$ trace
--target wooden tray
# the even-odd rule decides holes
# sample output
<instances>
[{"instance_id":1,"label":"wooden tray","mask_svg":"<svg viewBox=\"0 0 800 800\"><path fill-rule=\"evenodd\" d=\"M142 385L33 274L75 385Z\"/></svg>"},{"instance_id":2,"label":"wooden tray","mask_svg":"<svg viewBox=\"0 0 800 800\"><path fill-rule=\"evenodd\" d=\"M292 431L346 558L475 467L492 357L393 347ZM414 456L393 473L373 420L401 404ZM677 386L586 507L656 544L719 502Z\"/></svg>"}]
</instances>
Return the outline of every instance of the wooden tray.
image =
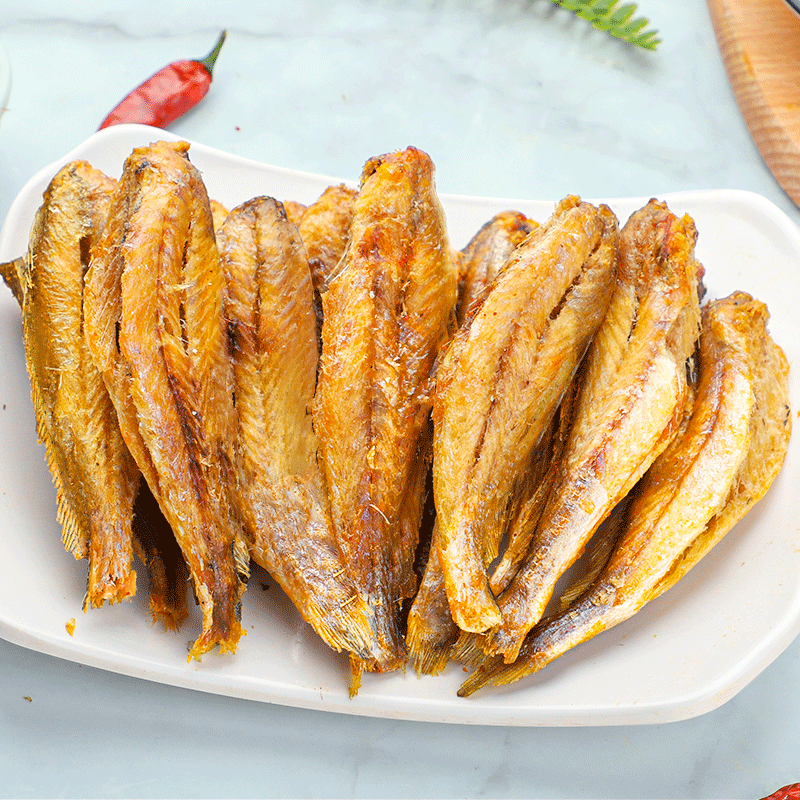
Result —
<instances>
[{"instance_id":1,"label":"wooden tray","mask_svg":"<svg viewBox=\"0 0 800 800\"><path fill-rule=\"evenodd\" d=\"M767 165L783 188L796 204L800 206L800 19L783 0L708 0L712 21L730 82L751 134Z\"/></svg>"}]
</instances>

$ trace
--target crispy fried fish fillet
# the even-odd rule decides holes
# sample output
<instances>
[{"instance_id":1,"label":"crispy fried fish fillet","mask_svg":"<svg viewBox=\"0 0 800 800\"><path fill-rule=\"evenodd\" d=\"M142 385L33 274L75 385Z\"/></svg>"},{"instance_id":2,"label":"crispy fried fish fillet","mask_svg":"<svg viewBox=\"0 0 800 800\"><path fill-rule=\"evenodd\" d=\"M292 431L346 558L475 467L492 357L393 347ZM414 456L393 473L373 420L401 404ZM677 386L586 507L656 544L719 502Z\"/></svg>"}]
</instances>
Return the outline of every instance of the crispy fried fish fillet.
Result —
<instances>
[{"instance_id":1,"label":"crispy fried fish fillet","mask_svg":"<svg viewBox=\"0 0 800 800\"><path fill-rule=\"evenodd\" d=\"M446 593L438 550L439 536L438 524L434 523L430 549L421 581L408 615L406 641L409 656L415 670L420 674L438 674L445 668L450 659L452 648L458 637L459 630L452 617Z\"/></svg>"},{"instance_id":2,"label":"crispy fried fish fillet","mask_svg":"<svg viewBox=\"0 0 800 800\"><path fill-rule=\"evenodd\" d=\"M202 631L189 652L192 659L219 645L221 652L233 651L242 633L239 615L249 562L246 542L229 495L237 490L237 474L232 447L237 429L232 397L233 373L227 350L227 330L223 312L224 279L214 238L209 200L199 172L188 161L188 144L160 142L134 150L127 161L86 280L86 328L90 346L116 408L125 440L174 533L185 558L203 617Z\"/></svg>"},{"instance_id":3,"label":"crispy fried fish fillet","mask_svg":"<svg viewBox=\"0 0 800 800\"><path fill-rule=\"evenodd\" d=\"M261 196L234 208L217 234L227 288L226 312L234 370L242 480L241 504L253 560L271 573L298 609L329 646L369 658L371 631L363 598L355 590L332 530L329 505L317 459L318 442L312 427L311 408L316 384L318 356L313 290L307 255L295 225L289 222L281 203Z\"/></svg>"},{"instance_id":4,"label":"crispy fried fish fillet","mask_svg":"<svg viewBox=\"0 0 800 800\"><path fill-rule=\"evenodd\" d=\"M314 287L319 292L325 292L328 283L333 277L346 247L358 190L342 184L327 188L317 200L306 208L298 223L298 229L306 249Z\"/></svg>"},{"instance_id":5,"label":"crispy fried fish fillet","mask_svg":"<svg viewBox=\"0 0 800 800\"><path fill-rule=\"evenodd\" d=\"M699 346L699 387L685 431L658 457L635 490L629 520L611 556L595 583L567 609L538 625L527 638L515 663L506 666L500 658L488 663L466 681L460 693L463 697L488 684L508 684L539 670L571 648L633 616L644 605L671 587L764 495L780 469L787 450L791 426L788 401L788 366L784 354L768 334L766 306L742 291L705 306Z\"/></svg>"},{"instance_id":6,"label":"crispy fried fish fillet","mask_svg":"<svg viewBox=\"0 0 800 800\"><path fill-rule=\"evenodd\" d=\"M496 597L504 590L516 572L528 549L529 545L554 483L563 458L574 414L579 380L577 376L564 395L551 424L534 449L521 486L512 500L510 518L506 535L507 541L499 559L492 569L489 584L492 592Z\"/></svg>"},{"instance_id":7,"label":"crispy fried fish fillet","mask_svg":"<svg viewBox=\"0 0 800 800\"><path fill-rule=\"evenodd\" d=\"M463 324L474 300L480 296L506 264L515 249L538 224L520 212L508 210L497 214L485 223L460 253L459 264L459 296L457 317L459 324Z\"/></svg>"},{"instance_id":8,"label":"crispy fried fish fillet","mask_svg":"<svg viewBox=\"0 0 800 800\"><path fill-rule=\"evenodd\" d=\"M438 369L433 414L435 428L433 474L439 532L438 547L449 604L455 621L461 630L480 633L501 623L501 616L490 588L487 567L495 557L507 524L508 508L534 447L547 429L608 306L616 272L618 236L617 220L608 207L597 208L572 196L559 203L550 220L530 234L495 281L479 309L459 331Z\"/></svg>"},{"instance_id":9,"label":"crispy fried fish fillet","mask_svg":"<svg viewBox=\"0 0 800 800\"><path fill-rule=\"evenodd\" d=\"M687 396L686 368L698 335L700 266L694 257L695 229L690 218L677 219L664 204L653 201L632 216L621 232L619 280L609 310L591 349L562 468L524 562L498 601L503 621L482 643L487 654L503 655L508 663L514 661L526 634L540 620L559 577L574 563L595 531L669 443L678 430Z\"/></svg>"},{"instance_id":10,"label":"crispy fried fish fillet","mask_svg":"<svg viewBox=\"0 0 800 800\"><path fill-rule=\"evenodd\" d=\"M314 426L320 440L321 463L331 499L332 516L337 539L360 596L369 607L378 656L371 662L353 661L354 674L363 668L381 671L402 667L406 658L399 617L401 601L415 592L417 581L413 566L424 487L424 468L429 448L430 377L439 349L449 339L454 321L458 274L452 261L443 212L435 192L431 158L417 149L409 149L372 159L365 166L352 221L349 244L338 273L322 296L324 316L319 380L314 407Z\"/></svg>"},{"instance_id":11,"label":"crispy fried fish fillet","mask_svg":"<svg viewBox=\"0 0 800 800\"><path fill-rule=\"evenodd\" d=\"M421 674L439 674L451 658L467 663L474 661L471 653L476 647L476 634L461 633L452 616L447 598L438 550L438 526L434 526L431 546L419 589L410 608L407 623L407 645L410 658L416 671ZM553 481L563 451L570 422L575 391L568 391L550 426L534 449L517 494L510 502L511 509L507 535L508 541L501 558L492 571L489 583L493 593L498 594L509 582L525 552ZM484 654L478 647L479 656Z\"/></svg>"},{"instance_id":12,"label":"crispy fried fish fillet","mask_svg":"<svg viewBox=\"0 0 800 800\"><path fill-rule=\"evenodd\" d=\"M727 298L711 304L706 313L709 323L724 329L735 329L744 340L751 363L755 406L750 421L750 443L740 469L721 510L710 519L706 527L671 565L668 572L647 599L663 593L681 578L764 496L782 467L791 433L791 421L788 386L789 365L784 353L772 339L767 328L769 313L766 305L743 292L735 292Z\"/></svg>"},{"instance_id":13,"label":"crispy fried fish fillet","mask_svg":"<svg viewBox=\"0 0 800 800\"><path fill-rule=\"evenodd\" d=\"M97 607L130 598L136 592L136 574L131 567L133 549L131 525L139 473L121 435L114 408L84 338L83 283L90 256L106 217L116 182L85 162L77 161L64 166L50 182L32 228L28 252L17 264L25 349L39 438L45 445L48 463L58 492L58 518L63 526L63 544L77 558L89 557L89 572L85 605Z\"/></svg>"}]
</instances>

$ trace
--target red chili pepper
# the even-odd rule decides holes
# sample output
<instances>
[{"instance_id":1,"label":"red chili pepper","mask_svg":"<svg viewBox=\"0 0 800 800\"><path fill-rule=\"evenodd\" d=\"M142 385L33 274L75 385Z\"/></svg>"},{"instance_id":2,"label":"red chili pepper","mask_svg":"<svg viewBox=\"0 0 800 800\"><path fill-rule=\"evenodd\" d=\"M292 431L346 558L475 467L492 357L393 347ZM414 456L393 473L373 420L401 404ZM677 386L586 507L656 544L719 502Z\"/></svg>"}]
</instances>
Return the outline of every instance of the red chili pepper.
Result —
<instances>
[{"instance_id":1,"label":"red chili pepper","mask_svg":"<svg viewBox=\"0 0 800 800\"><path fill-rule=\"evenodd\" d=\"M783 787L767 797L762 800L797 800L800 796L800 784L794 783Z\"/></svg>"},{"instance_id":2,"label":"red chili pepper","mask_svg":"<svg viewBox=\"0 0 800 800\"><path fill-rule=\"evenodd\" d=\"M226 31L223 31L211 52L204 59L176 61L160 70L126 96L106 118L99 129L122 123L141 123L159 127L165 127L197 104L207 93L211 84L213 67L226 37Z\"/></svg>"}]
</instances>

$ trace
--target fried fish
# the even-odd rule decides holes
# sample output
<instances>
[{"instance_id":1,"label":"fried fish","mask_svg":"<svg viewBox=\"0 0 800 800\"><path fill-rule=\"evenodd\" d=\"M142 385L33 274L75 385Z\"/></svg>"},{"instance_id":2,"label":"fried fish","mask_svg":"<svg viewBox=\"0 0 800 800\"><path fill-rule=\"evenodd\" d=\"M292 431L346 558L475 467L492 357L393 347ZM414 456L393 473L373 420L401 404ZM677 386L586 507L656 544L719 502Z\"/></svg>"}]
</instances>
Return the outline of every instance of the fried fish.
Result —
<instances>
[{"instance_id":1,"label":"fried fish","mask_svg":"<svg viewBox=\"0 0 800 800\"><path fill-rule=\"evenodd\" d=\"M76 557L90 559L85 605L96 607L130 598L136 592L136 574L132 567L133 548L132 529L133 506L140 474L121 436L114 408L84 338L83 284L91 253L103 227L116 182L85 162L75 161L62 168L49 184L35 219L26 256L16 263L17 295L21 302L24 344L39 439L43 442L58 494L58 518L63 527L63 544Z\"/></svg>"},{"instance_id":2,"label":"fried fish","mask_svg":"<svg viewBox=\"0 0 800 800\"><path fill-rule=\"evenodd\" d=\"M452 616L461 631L480 633L499 625L502 618L489 584L488 565L494 560L507 525L509 507L533 451L552 419L608 306L615 277L618 252L618 227L615 215L605 206L598 208L573 196L560 202L551 218L518 246L476 312L459 331L438 369L433 413L434 429L433 475L438 527L438 552Z\"/></svg>"},{"instance_id":3,"label":"fried fish","mask_svg":"<svg viewBox=\"0 0 800 800\"><path fill-rule=\"evenodd\" d=\"M483 646L488 655L503 655L507 663L514 662L525 636L542 616L558 579L572 565L613 508L620 502L677 433L687 398L687 362L694 350L700 323L699 297L702 268L694 256L696 230L690 218L679 219L662 203L652 201L629 218L620 236L620 265L618 282L607 313L590 350L561 469L526 556L516 574L498 600L501 623L486 636Z\"/></svg>"},{"instance_id":4,"label":"fried fish","mask_svg":"<svg viewBox=\"0 0 800 800\"><path fill-rule=\"evenodd\" d=\"M200 173L189 163L187 142L161 142L135 149L127 159L85 281L86 330L90 348L115 405L125 441L171 527L183 553L202 614L202 630L188 656L198 658L218 645L221 652L234 651L241 635L240 604L249 566L247 544L230 494L238 490L235 454L236 417L232 399L233 371L227 348L227 328L223 313L224 280L214 236L210 204Z\"/></svg>"},{"instance_id":5,"label":"fried fish","mask_svg":"<svg viewBox=\"0 0 800 800\"><path fill-rule=\"evenodd\" d=\"M311 408L317 379L318 353L312 281L307 255L296 226L289 222L281 202L261 196L234 208L218 232L218 243L227 287L226 312L234 370L241 471L241 507L253 559L276 579L303 616L330 647L369 658L371 632L363 598L356 592L333 532L328 499L317 459L318 441L312 427Z\"/></svg>"},{"instance_id":6,"label":"fried fish","mask_svg":"<svg viewBox=\"0 0 800 800\"><path fill-rule=\"evenodd\" d=\"M538 224L518 211L508 210L497 214L484 224L460 253L459 262L459 282L458 323L463 324L474 301L482 294L508 262L514 250Z\"/></svg>"},{"instance_id":7,"label":"fried fish","mask_svg":"<svg viewBox=\"0 0 800 800\"><path fill-rule=\"evenodd\" d=\"M298 229L306 249L314 287L319 292L325 292L328 283L334 276L347 245L358 189L340 184L327 188L317 200L305 209L298 223Z\"/></svg>"},{"instance_id":8,"label":"fried fish","mask_svg":"<svg viewBox=\"0 0 800 800\"><path fill-rule=\"evenodd\" d=\"M531 455L518 491L510 501L509 520L504 538L506 542L501 556L491 570L489 582L492 593L498 595L509 582L525 553L551 487L564 449L574 403L574 386L566 392L556 414ZM410 658L416 671L421 674L439 674L451 658L464 663L480 661L483 654L476 634L461 632L452 617L446 593L438 550L438 526L434 525L431 544L419 589L410 608L407 621L407 644Z\"/></svg>"},{"instance_id":9,"label":"fried fish","mask_svg":"<svg viewBox=\"0 0 800 800\"><path fill-rule=\"evenodd\" d=\"M363 669L382 671L403 667L406 657L400 622L401 602L416 590L417 578L413 568L424 489L424 471L430 449L428 421L431 402L431 376L438 353L450 337L454 324L458 274L451 256L444 214L435 192L431 158L414 148L371 159L365 166L351 224L348 244L337 273L322 295L323 318L320 372L314 406L314 427L319 437L321 464L330 496L334 532L356 587L368 608L378 655L370 661L354 660L354 674Z\"/></svg>"},{"instance_id":10,"label":"fried fish","mask_svg":"<svg viewBox=\"0 0 800 800\"><path fill-rule=\"evenodd\" d=\"M500 658L486 664L466 681L459 694L466 696L489 683L508 684L539 670L571 648L635 615L644 605L667 590L706 554L765 493L778 473L787 449L791 426L788 401L788 365L784 355L768 334L766 306L741 291L705 306L699 346L699 385L685 429L653 464L634 492L628 520L605 568L587 591L560 613L541 622L526 639L515 663L506 666Z\"/></svg>"}]
</instances>

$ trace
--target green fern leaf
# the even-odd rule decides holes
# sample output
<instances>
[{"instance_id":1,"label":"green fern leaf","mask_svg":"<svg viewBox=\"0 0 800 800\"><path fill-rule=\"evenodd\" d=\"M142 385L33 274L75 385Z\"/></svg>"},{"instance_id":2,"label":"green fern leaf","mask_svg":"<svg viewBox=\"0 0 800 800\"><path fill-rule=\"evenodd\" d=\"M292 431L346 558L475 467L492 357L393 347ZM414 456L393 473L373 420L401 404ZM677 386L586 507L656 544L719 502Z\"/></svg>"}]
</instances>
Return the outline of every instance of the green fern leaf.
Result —
<instances>
[{"instance_id":1,"label":"green fern leaf","mask_svg":"<svg viewBox=\"0 0 800 800\"><path fill-rule=\"evenodd\" d=\"M655 50L661 41L656 30L642 31L650 23L647 19L634 17L638 7L633 3L619 4L618 0L551 0L557 5L574 13L579 17L589 22L593 27L606 32L628 43L650 50Z\"/></svg>"}]
</instances>

